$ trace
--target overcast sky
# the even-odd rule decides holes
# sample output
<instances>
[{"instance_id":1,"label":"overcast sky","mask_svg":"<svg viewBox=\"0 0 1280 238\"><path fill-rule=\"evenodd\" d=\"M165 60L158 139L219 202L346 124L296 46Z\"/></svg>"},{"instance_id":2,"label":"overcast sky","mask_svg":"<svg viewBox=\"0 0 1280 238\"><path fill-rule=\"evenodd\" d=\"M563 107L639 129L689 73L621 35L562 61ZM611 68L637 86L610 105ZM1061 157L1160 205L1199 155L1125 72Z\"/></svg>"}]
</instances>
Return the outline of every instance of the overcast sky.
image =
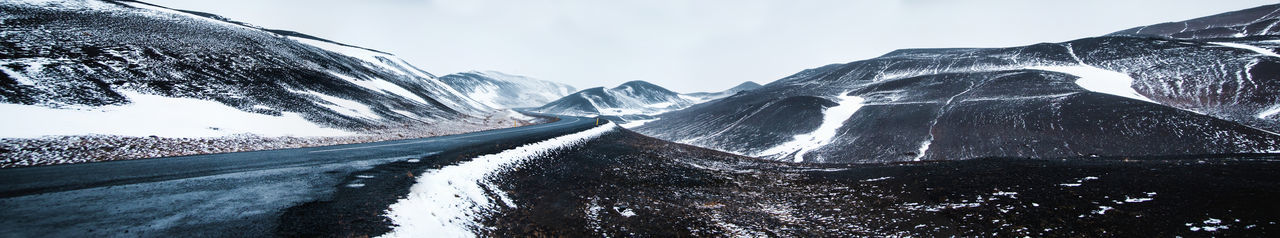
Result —
<instances>
[{"instance_id":1,"label":"overcast sky","mask_svg":"<svg viewBox=\"0 0 1280 238\"><path fill-rule=\"evenodd\" d=\"M764 84L807 68L871 58L899 48L978 47L1008 47L1044 42L1055 42L1100 35L1137 26L1187 19L1278 2L1274 0L1169 0L1138 1L1090 0L1077 1L1011 0L952 1L948 0L885 0L863 1L839 0L804 1L726 0L637 0L633 1L565 0L199 0L143 0L168 7L209 12L268 28L293 30L340 42L391 52L436 75L475 70L493 70L567 83L580 88L616 85L629 80L646 80L679 92L719 91L749 80Z\"/></svg>"}]
</instances>

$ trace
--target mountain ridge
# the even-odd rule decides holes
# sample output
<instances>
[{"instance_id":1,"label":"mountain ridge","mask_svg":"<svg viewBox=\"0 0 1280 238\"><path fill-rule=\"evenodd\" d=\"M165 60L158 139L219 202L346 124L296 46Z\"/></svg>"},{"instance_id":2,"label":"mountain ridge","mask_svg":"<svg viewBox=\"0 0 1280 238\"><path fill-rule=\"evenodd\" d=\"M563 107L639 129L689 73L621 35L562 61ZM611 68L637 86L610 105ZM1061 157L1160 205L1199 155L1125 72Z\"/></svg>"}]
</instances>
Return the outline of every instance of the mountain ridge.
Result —
<instances>
[{"instance_id":1,"label":"mountain ridge","mask_svg":"<svg viewBox=\"0 0 1280 238\"><path fill-rule=\"evenodd\" d=\"M574 87L566 84L516 75L511 75L496 71L470 71L441 76L440 80L468 96L494 108L524 108L537 107L576 91Z\"/></svg>"}]
</instances>

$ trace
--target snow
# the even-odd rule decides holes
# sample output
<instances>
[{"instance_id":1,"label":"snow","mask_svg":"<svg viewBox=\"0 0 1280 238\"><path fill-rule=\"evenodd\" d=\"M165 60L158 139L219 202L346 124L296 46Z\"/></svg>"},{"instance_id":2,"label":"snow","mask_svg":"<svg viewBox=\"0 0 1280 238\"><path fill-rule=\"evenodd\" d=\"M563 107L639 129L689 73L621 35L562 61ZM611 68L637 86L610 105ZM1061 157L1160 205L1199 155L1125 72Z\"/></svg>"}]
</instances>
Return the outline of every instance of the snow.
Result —
<instances>
[{"instance_id":1,"label":"snow","mask_svg":"<svg viewBox=\"0 0 1280 238\"><path fill-rule=\"evenodd\" d=\"M511 170L525 161L537 158L555 150L581 144L616 129L616 125L608 124L580 132L525 145L495 154L484 155L462 163L427 172L419 177L407 196L389 207L387 216L395 226L392 231L382 237L473 237L478 235L473 231L482 227L476 220L500 207L516 207L506 194L491 183L490 179L500 173ZM496 205L490 194L502 201Z\"/></svg>"},{"instance_id":2,"label":"snow","mask_svg":"<svg viewBox=\"0 0 1280 238\"><path fill-rule=\"evenodd\" d=\"M919 147L917 156L914 159L914 161L921 161L925 155L931 144L932 140L927 140L923 142L922 142L920 147Z\"/></svg>"},{"instance_id":3,"label":"snow","mask_svg":"<svg viewBox=\"0 0 1280 238\"><path fill-rule=\"evenodd\" d=\"M626 208L622 208L614 207L615 211L617 211L621 216L626 217L632 217L636 215L636 214L632 209Z\"/></svg>"},{"instance_id":4,"label":"snow","mask_svg":"<svg viewBox=\"0 0 1280 238\"><path fill-rule=\"evenodd\" d=\"M319 48L332 52L337 53L356 58L378 67L407 75L416 75L411 72L406 72L399 70L402 67L395 67L388 64L378 58L390 58L394 56L359 48L345 46L328 42L321 41L303 38L289 37L292 40Z\"/></svg>"},{"instance_id":5,"label":"snow","mask_svg":"<svg viewBox=\"0 0 1280 238\"><path fill-rule=\"evenodd\" d=\"M857 96L846 96L847 92L836 98L839 105L825 109L823 121L817 129L809 133L805 134L795 135L791 141L779 145L756 154L755 156L760 157L772 155L785 155L790 153L794 153L794 162L803 162L803 155L813 150L829 144L835 137L838 129L843 126L846 121L863 106L864 99Z\"/></svg>"},{"instance_id":6,"label":"snow","mask_svg":"<svg viewBox=\"0 0 1280 238\"><path fill-rule=\"evenodd\" d=\"M677 95L678 97L695 103L699 103L707 101L706 99L692 96L687 95L683 94L679 94L681 95Z\"/></svg>"},{"instance_id":7,"label":"snow","mask_svg":"<svg viewBox=\"0 0 1280 238\"><path fill-rule=\"evenodd\" d=\"M1006 196L1012 198L1016 198L1016 197L1018 194L1018 192L1010 192L998 191L991 194L993 196Z\"/></svg>"},{"instance_id":8,"label":"snow","mask_svg":"<svg viewBox=\"0 0 1280 238\"><path fill-rule=\"evenodd\" d=\"M1027 69L1050 71L1068 74L1078 77L1075 83L1086 90L1129 98L1149 102L1156 103L1142 95L1132 88L1134 79L1127 74L1120 72L1112 71L1084 64L1074 66L1032 66Z\"/></svg>"},{"instance_id":9,"label":"snow","mask_svg":"<svg viewBox=\"0 0 1280 238\"><path fill-rule=\"evenodd\" d=\"M8 67L0 67L0 73L6 74L10 78L17 82L18 85L34 85L35 83L34 81L27 77L25 73L16 71Z\"/></svg>"},{"instance_id":10,"label":"snow","mask_svg":"<svg viewBox=\"0 0 1280 238\"><path fill-rule=\"evenodd\" d=\"M1204 221L1200 222L1205 226L1195 226L1191 223L1187 223L1187 225L1191 231L1197 231L1216 232L1214 231L1229 229L1229 226L1225 225L1221 225L1222 221L1219 219L1209 218Z\"/></svg>"},{"instance_id":11,"label":"snow","mask_svg":"<svg viewBox=\"0 0 1280 238\"><path fill-rule=\"evenodd\" d=\"M887 176L886 177L882 177L870 179L861 180L861 182L872 182L881 181L893 178L894 177Z\"/></svg>"},{"instance_id":12,"label":"snow","mask_svg":"<svg viewBox=\"0 0 1280 238\"><path fill-rule=\"evenodd\" d=\"M391 111L409 118L419 118L419 116L412 113L412 112L401 110L395 109L391 109Z\"/></svg>"},{"instance_id":13,"label":"snow","mask_svg":"<svg viewBox=\"0 0 1280 238\"><path fill-rule=\"evenodd\" d=\"M1274 105L1269 108L1257 114L1256 117L1260 119L1264 119L1266 118L1277 114L1280 113L1280 105Z\"/></svg>"},{"instance_id":14,"label":"snow","mask_svg":"<svg viewBox=\"0 0 1280 238\"><path fill-rule=\"evenodd\" d=\"M1110 210L1113 210L1113 207L1107 206L1099 206L1099 210L1094 211L1091 213L1099 215L1105 215L1106 212Z\"/></svg>"},{"instance_id":15,"label":"snow","mask_svg":"<svg viewBox=\"0 0 1280 238\"><path fill-rule=\"evenodd\" d=\"M295 37L289 37L289 39L329 51L341 54L362 60L373 66L385 69L391 72L413 77L417 77L424 81L424 83L438 86L449 95L457 95L462 96L467 94L462 93L444 83L439 81L432 76L415 69L407 62L392 55L354 47L345 46L327 42ZM488 106L474 100L464 97L460 99L455 99L451 97L437 97L436 99L455 105L464 106L468 106L474 108L488 108ZM381 88L385 87L389 88L390 81L385 84L369 85ZM411 93L401 94L409 91L399 91L390 91L399 95L415 95ZM417 97L405 97L412 99Z\"/></svg>"},{"instance_id":16,"label":"snow","mask_svg":"<svg viewBox=\"0 0 1280 238\"><path fill-rule=\"evenodd\" d=\"M1208 42L1211 44L1234 48L1242 49L1251 51L1265 56L1276 57L1280 57L1280 55L1270 50L1255 46L1245 44L1224 42Z\"/></svg>"},{"instance_id":17,"label":"snow","mask_svg":"<svg viewBox=\"0 0 1280 238\"><path fill-rule=\"evenodd\" d=\"M56 63L59 61L46 58L32 58L30 59L21 59L0 61L0 65L18 64L25 65L25 67L22 71L15 70L9 67L0 67L0 71L7 75L14 80L20 85L35 85L36 81L29 78L28 73L37 73L43 70L45 65Z\"/></svg>"},{"instance_id":18,"label":"snow","mask_svg":"<svg viewBox=\"0 0 1280 238\"><path fill-rule=\"evenodd\" d=\"M503 97L492 87L477 86L473 91L468 93L467 96L479 102L490 106L496 108L503 108L504 106L499 102Z\"/></svg>"},{"instance_id":19,"label":"snow","mask_svg":"<svg viewBox=\"0 0 1280 238\"><path fill-rule=\"evenodd\" d=\"M351 117L371 119L378 119L383 118L376 113L368 105L355 101L341 98L325 94L312 91L295 91L291 90L292 92L310 95L314 96L326 102L320 105L337 113Z\"/></svg>"},{"instance_id":20,"label":"snow","mask_svg":"<svg viewBox=\"0 0 1280 238\"><path fill-rule=\"evenodd\" d=\"M0 104L0 114L6 115L6 123L0 124L0 137L11 138L33 138L55 135L80 135L93 134L144 137L153 135L162 137L181 138L219 137L245 133L266 136L341 136L354 134L343 130L323 127L307 120L297 113L284 112L281 117L247 112L213 101L185 98L174 98L127 91L120 92L132 102L128 104L98 107L89 109L59 109L30 105Z\"/></svg>"},{"instance_id":21,"label":"snow","mask_svg":"<svg viewBox=\"0 0 1280 238\"><path fill-rule=\"evenodd\" d=\"M1126 199L1123 201L1126 203L1139 203L1144 202L1151 201L1154 199L1152 198L1131 198L1126 196Z\"/></svg>"},{"instance_id":22,"label":"snow","mask_svg":"<svg viewBox=\"0 0 1280 238\"><path fill-rule=\"evenodd\" d=\"M620 125L621 127L629 129L641 126L647 123L658 120L659 119L650 119L646 120L637 120L624 123Z\"/></svg>"},{"instance_id":23,"label":"snow","mask_svg":"<svg viewBox=\"0 0 1280 238\"><path fill-rule=\"evenodd\" d=\"M659 103L655 103L647 105L644 107L655 108L669 108L675 106L675 103L671 102L661 102Z\"/></svg>"},{"instance_id":24,"label":"snow","mask_svg":"<svg viewBox=\"0 0 1280 238\"><path fill-rule=\"evenodd\" d=\"M430 104L426 100L404 88L389 81L381 79L377 79L363 80L350 76L336 72L330 72L331 74L354 84L379 93L389 93L411 100L424 104Z\"/></svg>"}]
</instances>

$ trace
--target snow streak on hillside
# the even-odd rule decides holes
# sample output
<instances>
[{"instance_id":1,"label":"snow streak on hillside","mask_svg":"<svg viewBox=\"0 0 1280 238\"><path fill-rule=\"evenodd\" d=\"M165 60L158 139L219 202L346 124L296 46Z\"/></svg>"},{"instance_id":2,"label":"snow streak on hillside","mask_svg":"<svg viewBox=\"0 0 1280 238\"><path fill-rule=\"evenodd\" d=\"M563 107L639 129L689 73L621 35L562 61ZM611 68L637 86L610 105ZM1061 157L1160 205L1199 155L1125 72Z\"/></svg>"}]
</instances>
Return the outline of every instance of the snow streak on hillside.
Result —
<instances>
[{"instance_id":1,"label":"snow streak on hillside","mask_svg":"<svg viewBox=\"0 0 1280 238\"><path fill-rule=\"evenodd\" d=\"M839 105L825 109L822 122L819 127L810 133L795 135L792 140L768 149L754 155L758 157L770 157L785 156L789 155L793 157L792 161L798 163L804 161L804 156L810 151L827 145L836 137L838 129L863 106L864 99L857 96L847 96L847 92L839 95L837 102Z\"/></svg>"}]
</instances>

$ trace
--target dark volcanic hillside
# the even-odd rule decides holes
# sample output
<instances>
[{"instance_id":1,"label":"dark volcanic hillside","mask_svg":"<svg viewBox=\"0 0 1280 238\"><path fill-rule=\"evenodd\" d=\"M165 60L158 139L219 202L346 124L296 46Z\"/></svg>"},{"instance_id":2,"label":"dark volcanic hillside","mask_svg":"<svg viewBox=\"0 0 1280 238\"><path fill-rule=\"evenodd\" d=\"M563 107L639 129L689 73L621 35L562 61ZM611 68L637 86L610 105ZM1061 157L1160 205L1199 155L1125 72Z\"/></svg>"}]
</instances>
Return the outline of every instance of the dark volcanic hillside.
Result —
<instances>
[{"instance_id":1,"label":"dark volcanic hillside","mask_svg":"<svg viewBox=\"0 0 1280 238\"><path fill-rule=\"evenodd\" d=\"M52 159L89 160L131 158L219 152L368 141L465 132L511 125L518 116L494 109L468 98L424 71L392 55L288 31L262 29L209 14L175 10L133 1L58 0L50 1L0 1L0 99L0 112L9 118L0 128L0 138L22 138L0 141L0 166L47 163ZM215 138L242 138L255 136L272 137L297 136L309 137L362 136L358 139L305 141L295 138L261 141L219 141ZM190 148L195 144L215 145L219 148ZM94 141L63 145L69 141Z\"/></svg>"},{"instance_id":2,"label":"dark volcanic hillside","mask_svg":"<svg viewBox=\"0 0 1280 238\"><path fill-rule=\"evenodd\" d=\"M1267 5L1258 7L1215 15L1178 22L1170 22L1147 26L1137 27L1113 33L1109 35L1152 35L1188 39L1238 37L1264 35L1275 35L1280 32L1280 28L1275 28L1280 21L1280 5Z\"/></svg>"},{"instance_id":3,"label":"dark volcanic hillside","mask_svg":"<svg viewBox=\"0 0 1280 238\"><path fill-rule=\"evenodd\" d=\"M573 87L565 84L491 71L472 71L441 76L440 80L473 99L494 108L524 108L537 107L558 99L576 91Z\"/></svg>"},{"instance_id":4,"label":"dark volcanic hillside","mask_svg":"<svg viewBox=\"0 0 1280 238\"><path fill-rule=\"evenodd\" d=\"M56 108L88 108L112 105L127 105L134 101L129 95L136 94L215 101L245 112L276 116L295 113L322 126L354 130L391 127L424 121L446 120L480 116L489 109L461 95L425 72L389 54L300 37L292 37L219 20L130 1L42 1L38 2L6 2L0 6L5 13L0 44L4 74L0 81L0 102Z\"/></svg>"},{"instance_id":5,"label":"dark volcanic hillside","mask_svg":"<svg viewBox=\"0 0 1280 238\"><path fill-rule=\"evenodd\" d=\"M1280 36L1254 36L1238 38L1175 39L1125 35L1101 37L1008 48L976 49L914 49L894 51L878 58L806 70L758 89L662 115L660 120L638 127L637 131L660 138L749 155L792 161L835 163L965 159L983 157L1035 157L1124 156L1280 152L1280 114L1280 56L1272 50L1280 46Z\"/></svg>"}]
</instances>

